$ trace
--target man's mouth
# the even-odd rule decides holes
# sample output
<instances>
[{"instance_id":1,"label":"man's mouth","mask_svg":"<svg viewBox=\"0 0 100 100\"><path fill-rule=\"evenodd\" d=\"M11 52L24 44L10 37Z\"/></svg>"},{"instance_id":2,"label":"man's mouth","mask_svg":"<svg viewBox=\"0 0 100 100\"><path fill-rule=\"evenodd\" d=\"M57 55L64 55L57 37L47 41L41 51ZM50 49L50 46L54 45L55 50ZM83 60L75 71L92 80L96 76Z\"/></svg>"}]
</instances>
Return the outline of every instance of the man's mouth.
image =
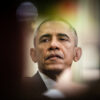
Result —
<instances>
[{"instance_id":1,"label":"man's mouth","mask_svg":"<svg viewBox=\"0 0 100 100\"><path fill-rule=\"evenodd\" d=\"M56 59L57 58L62 59L64 58L59 55L55 54L56 55L52 54L48 56L47 55L46 60L51 59Z\"/></svg>"}]
</instances>

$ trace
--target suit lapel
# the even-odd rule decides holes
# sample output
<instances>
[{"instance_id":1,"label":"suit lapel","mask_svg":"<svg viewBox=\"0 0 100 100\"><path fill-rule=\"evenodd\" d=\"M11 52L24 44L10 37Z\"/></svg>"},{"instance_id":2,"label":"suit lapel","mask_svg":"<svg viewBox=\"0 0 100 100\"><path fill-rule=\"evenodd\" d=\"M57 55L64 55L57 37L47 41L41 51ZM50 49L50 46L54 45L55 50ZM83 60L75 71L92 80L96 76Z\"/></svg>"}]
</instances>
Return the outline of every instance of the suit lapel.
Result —
<instances>
[{"instance_id":1,"label":"suit lapel","mask_svg":"<svg viewBox=\"0 0 100 100\"><path fill-rule=\"evenodd\" d=\"M34 84L34 88L35 88L37 92L38 90L39 95L40 94L46 91L47 89L47 88L42 79L38 71L32 78L33 82L32 83Z\"/></svg>"}]
</instances>

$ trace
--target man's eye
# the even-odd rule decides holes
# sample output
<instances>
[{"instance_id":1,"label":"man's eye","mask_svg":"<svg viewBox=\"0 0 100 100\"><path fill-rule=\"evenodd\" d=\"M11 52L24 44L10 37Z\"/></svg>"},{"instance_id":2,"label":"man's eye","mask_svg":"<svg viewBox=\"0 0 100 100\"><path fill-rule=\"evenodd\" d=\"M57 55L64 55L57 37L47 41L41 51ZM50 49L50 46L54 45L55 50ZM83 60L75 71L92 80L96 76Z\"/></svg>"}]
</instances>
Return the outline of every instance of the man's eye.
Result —
<instances>
[{"instance_id":1,"label":"man's eye","mask_svg":"<svg viewBox=\"0 0 100 100\"><path fill-rule=\"evenodd\" d=\"M66 38L59 38L60 41L68 41L68 39Z\"/></svg>"},{"instance_id":2,"label":"man's eye","mask_svg":"<svg viewBox=\"0 0 100 100\"><path fill-rule=\"evenodd\" d=\"M48 42L50 40L48 39L43 39L39 42Z\"/></svg>"}]
</instances>

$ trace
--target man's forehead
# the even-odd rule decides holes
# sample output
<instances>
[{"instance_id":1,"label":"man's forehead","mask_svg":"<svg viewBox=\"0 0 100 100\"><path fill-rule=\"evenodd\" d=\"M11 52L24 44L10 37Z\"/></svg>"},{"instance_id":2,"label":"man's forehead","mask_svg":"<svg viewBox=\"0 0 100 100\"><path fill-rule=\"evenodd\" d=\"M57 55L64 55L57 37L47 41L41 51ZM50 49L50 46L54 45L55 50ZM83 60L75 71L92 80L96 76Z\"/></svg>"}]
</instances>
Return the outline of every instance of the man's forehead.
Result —
<instances>
[{"instance_id":1,"label":"man's forehead","mask_svg":"<svg viewBox=\"0 0 100 100\"><path fill-rule=\"evenodd\" d=\"M38 34L41 35L47 33L53 33L51 32L58 33L68 33L68 32L72 33L73 31L68 24L65 23L61 21L49 21L44 23L43 23L40 28L39 27Z\"/></svg>"}]
</instances>

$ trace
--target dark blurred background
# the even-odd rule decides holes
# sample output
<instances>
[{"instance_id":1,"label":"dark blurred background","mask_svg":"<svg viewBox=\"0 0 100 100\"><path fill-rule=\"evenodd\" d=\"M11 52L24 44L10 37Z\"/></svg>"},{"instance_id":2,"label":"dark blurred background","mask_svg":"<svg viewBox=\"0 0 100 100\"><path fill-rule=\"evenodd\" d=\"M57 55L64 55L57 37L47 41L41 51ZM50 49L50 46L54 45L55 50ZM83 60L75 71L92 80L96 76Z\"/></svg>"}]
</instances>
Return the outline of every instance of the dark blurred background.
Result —
<instances>
[{"instance_id":1,"label":"dark blurred background","mask_svg":"<svg viewBox=\"0 0 100 100\"><path fill-rule=\"evenodd\" d=\"M19 98L20 92L19 94L20 88L20 84L22 76L23 70L23 38L21 33L19 29L19 25L18 21L16 17L16 10L21 3L25 1L29 1L33 2L36 7L37 7L39 14L39 15L47 13L46 12L47 8L57 1L53 0L11 0L5 1L5 0L0 3L1 4L0 9L0 59L1 57L0 64L0 68L1 80L0 82L1 98L6 99L15 100L19 100Z\"/></svg>"}]
</instances>

